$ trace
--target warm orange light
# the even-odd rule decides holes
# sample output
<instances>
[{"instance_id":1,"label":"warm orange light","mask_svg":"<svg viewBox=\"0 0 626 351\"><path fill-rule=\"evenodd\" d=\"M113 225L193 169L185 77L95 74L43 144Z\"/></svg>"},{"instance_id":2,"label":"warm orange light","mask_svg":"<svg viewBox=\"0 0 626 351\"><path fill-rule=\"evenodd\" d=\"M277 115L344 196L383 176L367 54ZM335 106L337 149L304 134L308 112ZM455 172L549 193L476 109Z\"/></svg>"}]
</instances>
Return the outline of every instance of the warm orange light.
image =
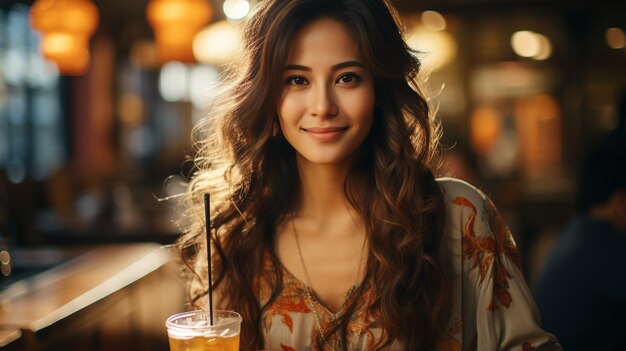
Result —
<instances>
[{"instance_id":1,"label":"warm orange light","mask_svg":"<svg viewBox=\"0 0 626 351\"><path fill-rule=\"evenodd\" d=\"M478 107L472 114L470 121L470 131L471 143L475 152L480 155L486 155L491 149L502 132L502 119L499 113L494 108L487 106Z\"/></svg>"},{"instance_id":2,"label":"warm orange light","mask_svg":"<svg viewBox=\"0 0 626 351\"><path fill-rule=\"evenodd\" d=\"M163 63L169 61L195 62L192 46L194 37L209 21L213 13L208 0L151 0L146 9L146 16L154 31L159 60Z\"/></svg>"},{"instance_id":3,"label":"warm orange light","mask_svg":"<svg viewBox=\"0 0 626 351\"><path fill-rule=\"evenodd\" d=\"M30 22L33 28L43 34L40 47L44 57L56 63L61 74L72 75L78 75L85 72L89 63L89 51L88 46L89 40L97 28L99 17L97 7L89 0L37 0L32 6L30 12Z\"/></svg>"},{"instance_id":4,"label":"warm orange light","mask_svg":"<svg viewBox=\"0 0 626 351\"><path fill-rule=\"evenodd\" d=\"M193 47L194 55L199 62L216 65L229 63L235 58L240 48L242 39L241 38L242 31L239 24L226 20L221 20L202 29L194 38Z\"/></svg>"}]
</instances>

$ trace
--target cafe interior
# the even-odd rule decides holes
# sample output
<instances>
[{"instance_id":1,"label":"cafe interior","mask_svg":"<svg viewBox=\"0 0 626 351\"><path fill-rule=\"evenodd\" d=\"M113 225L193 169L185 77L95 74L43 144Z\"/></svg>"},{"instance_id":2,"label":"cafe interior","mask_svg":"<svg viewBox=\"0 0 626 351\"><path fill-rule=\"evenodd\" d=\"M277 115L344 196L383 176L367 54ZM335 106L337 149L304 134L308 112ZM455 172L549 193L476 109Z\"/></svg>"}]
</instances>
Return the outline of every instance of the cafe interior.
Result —
<instances>
[{"instance_id":1,"label":"cafe interior","mask_svg":"<svg viewBox=\"0 0 626 351\"><path fill-rule=\"evenodd\" d=\"M168 350L164 318L185 308L185 291L172 245L180 234L176 226L178 197L193 171L191 133L193 126L208 112L226 68L235 62L243 24L258 2L254 0L0 0L0 348L10 350ZM476 185L493 199L516 239L528 284L532 286L555 239L575 210L577 172L583 156L619 124L619 101L626 96L626 4L620 1L514 0L393 0L404 22L404 37L422 61L422 78L443 130L442 138L444 166L439 175L452 175Z\"/></svg>"}]
</instances>

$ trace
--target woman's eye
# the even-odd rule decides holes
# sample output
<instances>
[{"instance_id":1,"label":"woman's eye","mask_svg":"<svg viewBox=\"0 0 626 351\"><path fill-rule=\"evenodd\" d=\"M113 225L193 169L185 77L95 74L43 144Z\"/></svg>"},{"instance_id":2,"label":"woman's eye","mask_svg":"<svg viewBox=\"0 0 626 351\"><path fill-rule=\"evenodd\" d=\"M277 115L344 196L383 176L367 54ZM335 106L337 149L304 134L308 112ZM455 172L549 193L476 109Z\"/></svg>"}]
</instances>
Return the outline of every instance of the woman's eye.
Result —
<instances>
[{"instance_id":1,"label":"woman's eye","mask_svg":"<svg viewBox=\"0 0 626 351\"><path fill-rule=\"evenodd\" d=\"M302 77L298 76L293 76L288 78L287 77L286 83L293 85L303 85L307 83L306 79Z\"/></svg>"},{"instance_id":2,"label":"woman's eye","mask_svg":"<svg viewBox=\"0 0 626 351\"><path fill-rule=\"evenodd\" d=\"M337 81L338 83L342 83L345 84L357 82L360 80L360 76L354 73L347 73L340 76Z\"/></svg>"}]
</instances>

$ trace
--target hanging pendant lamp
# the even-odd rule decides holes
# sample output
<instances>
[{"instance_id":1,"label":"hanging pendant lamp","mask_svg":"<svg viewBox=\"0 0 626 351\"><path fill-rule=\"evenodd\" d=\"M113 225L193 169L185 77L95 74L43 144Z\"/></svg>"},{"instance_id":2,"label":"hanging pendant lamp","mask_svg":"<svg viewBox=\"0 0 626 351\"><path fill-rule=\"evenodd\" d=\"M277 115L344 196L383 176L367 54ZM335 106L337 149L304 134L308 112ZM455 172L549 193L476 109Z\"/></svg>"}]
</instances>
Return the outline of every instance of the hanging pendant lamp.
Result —
<instances>
[{"instance_id":1,"label":"hanging pendant lamp","mask_svg":"<svg viewBox=\"0 0 626 351\"><path fill-rule=\"evenodd\" d=\"M32 6L30 12L30 22L32 27L42 34L40 49L45 58L54 62L62 75L79 75L84 73L89 65L89 40L97 28L99 17L97 7L89 0L37 0Z\"/></svg>"},{"instance_id":2,"label":"hanging pendant lamp","mask_svg":"<svg viewBox=\"0 0 626 351\"><path fill-rule=\"evenodd\" d=\"M147 7L146 12L147 19L154 31L158 58L161 63L172 61L188 62L192 63L196 61L193 54L192 44L194 37L209 21L212 14L212 10L208 0L151 0Z\"/></svg>"}]
</instances>

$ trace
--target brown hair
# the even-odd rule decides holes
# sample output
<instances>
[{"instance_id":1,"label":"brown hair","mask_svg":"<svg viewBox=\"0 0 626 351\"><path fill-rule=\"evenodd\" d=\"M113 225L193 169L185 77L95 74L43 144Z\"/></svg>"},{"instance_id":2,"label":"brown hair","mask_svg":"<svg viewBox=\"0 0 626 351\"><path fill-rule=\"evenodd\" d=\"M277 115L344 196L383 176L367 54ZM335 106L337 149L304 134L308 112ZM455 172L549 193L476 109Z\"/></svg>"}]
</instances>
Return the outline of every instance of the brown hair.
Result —
<instances>
[{"instance_id":1,"label":"brown hair","mask_svg":"<svg viewBox=\"0 0 626 351\"><path fill-rule=\"evenodd\" d=\"M383 336L376 347L384 349L397 339L409 350L434 348L443 337L451 303L448 271L445 263L443 240L445 209L441 192L431 171L438 159L437 141L439 134L417 82L419 61L403 41L396 13L385 0L266 0L259 3L256 11L247 24L244 35L244 56L226 79L231 83L212 109L212 118L205 119L194 132L197 171L192 178L184 202L186 215L192 219L184 228L185 233L178 242L182 257L191 269L190 302L197 305L206 295L206 259L197 248L202 246L204 229L202 193L211 192L213 203L213 243L215 247L214 285L222 294L229 307L243 314L242 349L263 348L261 332L262 312L282 290L279 263L273 250L275 229L298 200L299 184L293 149L281 134L276 115L276 106L280 89L280 74L286 62L291 42L303 25L318 18L330 18L344 24L352 33L375 80L376 104L373 126L344 185L346 196L365 222L369 245L366 279L374 287L375 299L370 307L383 327ZM261 307L253 288L261 272L263 252L269 252L275 270L273 298ZM356 308L350 305L346 314L328 332L345 336L349 314ZM343 348L347 348L345 337L341 337Z\"/></svg>"}]
</instances>

